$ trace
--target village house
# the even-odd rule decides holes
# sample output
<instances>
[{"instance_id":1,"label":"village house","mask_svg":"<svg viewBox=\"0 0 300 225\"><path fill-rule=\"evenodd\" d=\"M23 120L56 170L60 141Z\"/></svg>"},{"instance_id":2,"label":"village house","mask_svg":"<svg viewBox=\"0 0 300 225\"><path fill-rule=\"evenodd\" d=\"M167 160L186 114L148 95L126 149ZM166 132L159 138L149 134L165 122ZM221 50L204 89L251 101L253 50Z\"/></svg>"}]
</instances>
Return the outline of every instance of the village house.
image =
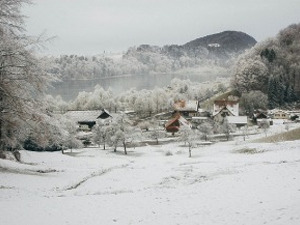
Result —
<instances>
[{"instance_id":1,"label":"village house","mask_svg":"<svg viewBox=\"0 0 300 225\"><path fill-rule=\"evenodd\" d=\"M109 113L109 112L104 109L105 110L86 111L69 111L64 114L67 118L75 122L78 126L78 131L90 132L95 124L96 124L97 119L105 120L112 117Z\"/></svg>"},{"instance_id":2,"label":"village house","mask_svg":"<svg viewBox=\"0 0 300 225\"><path fill-rule=\"evenodd\" d=\"M252 118L251 118L253 123L256 124L262 120L269 118L267 112L263 112L263 111L258 110L254 112L252 116Z\"/></svg>"},{"instance_id":3,"label":"village house","mask_svg":"<svg viewBox=\"0 0 300 225\"><path fill-rule=\"evenodd\" d=\"M187 118L190 118L195 117L199 115L199 101L195 100L187 100L189 101L183 100L178 100L180 101L176 101L173 106L174 107L174 111L175 113L177 112L181 114L183 116Z\"/></svg>"},{"instance_id":4,"label":"village house","mask_svg":"<svg viewBox=\"0 0 300 225\"><path fill-rule=\"evenodd\" d=\"M273 119L289 119L289 115L288 112L281 110L276 110L278 111L274 111L273 114Z\"/></svg>"},{"instance_id":5,"label":"village house","mask_svg":"<svg viewBox=\"0 0 300 225\"><path fill-rule=\"evenodd\" d=\"M178 132L181 126L186 126L190 128L193 126L179 113L177 113L165 124L165 128L167 132L170 132L174 134L176 132Z\"/></svg>"},{"instance_id":6,"label":"village house","mask_svg":"<svg viewBox=\"0 0 300 225\"><path fill-rule=\"evenodd\" d=\"M225 100L215 100L214 103L213 115L212 116L215 122L223 122L224 118L228 116L239 116L239 101L237 100L227 100L223 99Z\"/></svg>"}]
</instances>

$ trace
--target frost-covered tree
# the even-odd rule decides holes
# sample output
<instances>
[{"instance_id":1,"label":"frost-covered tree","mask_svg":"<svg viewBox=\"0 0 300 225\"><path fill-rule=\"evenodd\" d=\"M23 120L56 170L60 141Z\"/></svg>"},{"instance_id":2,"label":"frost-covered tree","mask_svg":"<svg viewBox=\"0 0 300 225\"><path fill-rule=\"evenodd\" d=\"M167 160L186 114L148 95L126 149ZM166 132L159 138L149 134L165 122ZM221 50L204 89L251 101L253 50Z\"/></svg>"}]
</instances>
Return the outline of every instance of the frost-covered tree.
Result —
<instances>
[{"instance_id":1,"label":"frost-covered tree","mask_svg":"<svg viewBox=\"0 0 300 225\"><path fill-rule=\"evenodd\" d=\"M202 137L206 142L208 140L208 136L212 134L213 132L213 127L211 123L207 122L204 122L198 126L197 129L199 130Z\"/></svg>"},{"instance_id":2,"label":"frost-covered tree","mask_svg":"<svg viewBox=\"0 0 300 225\"><path fill-rule=\"evenodd\" d=\"M159 88L155 88L152 92L152 100L154 104L154 108L156 112L157 113L162 112L167 109L168 109L168 98L167 94L163 89Z\"/></svg>"},{"instance_id":3,"label":"frost-covered tree","mask_svg":"<svg viewBox=\"0 0 300 225\"><path fill-rule=\"evenodd\" d=\"M108 131L107 133L108 127L109 125L106 124L100 120L98 120L96 124L93 128L92 133L93 131L93 141L100 146L100 144L103 144L103 148L105 151L106 147L106 143L108 138Z\"/></svg>"},{"instance_id":4,"label":"frost-covered tree","mask_svg":"<svg viewBox=\"0 0 300 225\"><path fill-rule=\"evenodd\" d=\"M240 102L241 112L244 114L249 116L253 115L254 111L260 109L267 109L268 105L268 97L267 95L260 91L251 91L247 93L243 93L242 97L240 99L239 104Z\"/></svg>"},{"instance_id":5,"label":"frost-covered tree","mask_svg":"<svg viewBox=\"0 0 300 225\"><path fill-rule=\"evenodd\" d=\"M229 123L227 118L226 117L223 121L223 122L220 127L221 134L222 132L225 136L227 140L228 141L230 137L230 134L235 131L236 127L234 124L231 124Z\"/></svg>"},{"instance_id":6,"label":"frost-covered tree","mask_svg":"<svg viewBox=\"0 0 300 225\"><path fill-rule=\"evenodd\" d=\"M22 6L31 1L23 0L1 0L0 3L0 149L14 148L17 145L23 142L27 135L25 133L29 134L38 126L42 126L47 116L46 110L43 106L43 100L44 92L51 79L47 73L45 73L43 61L36 57L34 53L35 48L38 41L24 35L24 25L23 16L20 11ZM48 126L44 126L44 131L48 130Z\"/></svg>"},{"instance_id":7,"label":"frost-covered tree","mask_svg":"<svg viewBox=\"0 0 300 225\"><path fill-rule=\"evenodd\" d=\"M184 126L180 128L179 133L179 140L184 142L184 143L188 145L189 155L190 158L192 155L192 149L195 145L197 140L198 140L199 136L197 132L197 130L192 129L188 126Z\"/></svg>"},{"instance_id":8,"label":"frost-covered tree","mask_svg":"<svg viewBox=\"0 0 300 225\"><path fill-rule=\"evenodd\" d=\"M133 127L129 124L131 123L130 121L125 114L122 114L117 117L113 119L113 120L106 129L107 135L109 137L108 141L110 145L114 147L114 152L118 151L117 150L118 145L121 144L123 145L124 153L126 156L127 154L127 143L133 141L136 133L135 134Z\"/></svg>"},{"instance_id":9,"label":"frost-covered tree","mask_svg":"<svg viewBox=\"0 0 300 225\"><path fill-rule=\"evenodd\" d=\"M150 133L151 131L151 136L155 141L156 139L156 144L160 143L159 142L159 139L165 137L165 131L163 126L160 126L158 121L156 120L152 120L151 123L151 128Z\"/></svg>"},{"instance_id":10,"label":"frost-covered tree","mask_svg":"<svg viewBox=\"0 0 300 225\"><path fill-rule=\"evenodd\" d=\"M235 68L235 76L232 83L233 87L241 92L248 92L252 90L263 90L267 87L268 77L268 69L264 63L259 60L261 59L257 59L249 58L247 55L245 56L239 60Z\"/></svg>"},{"instance_id":11,"label":"frost-covered tree","mask_svg":"<svg viewBox=\"0 0 300 225\"><path fill-rule=\"evenodd\" d=\"M242 92L246 92L258 90L268 95L269 107L272 108L284 105L291 102L297 101L300 93L300 58L299 54L300 48L300 24L292 24L278 33L276 37L268 39L265 41L258 44L241 56L239 58L236 64L232 81L232 86Z\"/></svg>"},{"instance_id":12,"label":"frost-covered tree","mask_svg":"<svg viewBox=\"0 0 300 225\"><path fill-rule=\"evenodd\" d=\"M259 126L263 131L265 134L266 137L267 135L268 130L270 127L270 122L266 119L262 119L264 120L260 121Z\"/></svg>"}]
</instances>

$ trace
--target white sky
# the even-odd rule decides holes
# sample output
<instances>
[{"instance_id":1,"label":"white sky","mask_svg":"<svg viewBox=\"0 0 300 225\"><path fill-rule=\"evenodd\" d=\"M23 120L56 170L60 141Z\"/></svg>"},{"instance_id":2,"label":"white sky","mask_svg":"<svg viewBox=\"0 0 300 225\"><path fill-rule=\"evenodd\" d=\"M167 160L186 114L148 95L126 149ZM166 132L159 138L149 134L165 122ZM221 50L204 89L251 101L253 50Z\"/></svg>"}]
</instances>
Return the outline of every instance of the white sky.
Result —
<instances>
[{"instance_id":1,"label":"white sky","mask_svg":"<svg viewBox=\"0 0 300 225\"><path fill-rule=\"evenodd\" d=\"M29 17L26 21L28 34L39 35L45 31L48 36L58 36L55 40L48 44L44 54L70 54L89 55L107 52L119 52L126 51L129 47L147 44L162 46L168 44L183 44L196 38L226 30L242 31L252 36L258 41L274 36L282 29L291 24L300 22L300 0L31 0L35 3L24 8L24 14Z\"/></svg>"}]
</instances>

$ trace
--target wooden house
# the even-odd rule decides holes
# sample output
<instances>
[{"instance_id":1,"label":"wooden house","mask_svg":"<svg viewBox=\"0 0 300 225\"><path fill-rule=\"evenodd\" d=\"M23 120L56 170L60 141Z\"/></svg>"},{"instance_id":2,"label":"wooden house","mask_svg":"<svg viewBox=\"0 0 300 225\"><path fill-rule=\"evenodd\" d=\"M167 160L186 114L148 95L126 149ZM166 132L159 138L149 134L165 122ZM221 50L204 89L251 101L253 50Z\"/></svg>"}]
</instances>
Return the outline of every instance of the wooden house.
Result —
<instances>
[{"instance_id":1,"label":"wooden house","mask_svg":"<svg viewBox=\"0 0 300 225\"><path fill-rule=\"evenodd\" d=\"M191 124L179 113L176 113L173 118L172 118L165 124L165 128L167 132L170 132L174 134L176 132L178 132L181 126L186 126L190 128L191 128Z\"/></svg>"},{"instance_id":2,"label":"wooden house","mask_svg":"<svg viewBox=\"0 0 300 225\"><path fill-rule=\"evenodd\" d=\"M257 124L258 121L263 119L267 119L268 118L268 114L265 112L259 111L257 111L253 113L252 120L254 124Z\"/></svg>"}]
</instances>

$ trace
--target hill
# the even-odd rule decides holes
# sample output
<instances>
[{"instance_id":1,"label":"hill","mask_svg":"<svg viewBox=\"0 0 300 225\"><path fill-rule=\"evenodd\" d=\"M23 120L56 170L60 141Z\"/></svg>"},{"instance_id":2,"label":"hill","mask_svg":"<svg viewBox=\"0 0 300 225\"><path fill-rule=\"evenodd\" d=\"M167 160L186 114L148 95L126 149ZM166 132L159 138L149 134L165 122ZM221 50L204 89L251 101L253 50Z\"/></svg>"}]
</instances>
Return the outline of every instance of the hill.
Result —
<instances>
[{"instance_id":1,"label":"hill","mask_svg":"<svg viewBox=\"0 0 300 225\"><path fill-rule=\"evenodd\" d=\"M242 93L246 93L252 91L260 91L264 93L268 96L269 108L281 107L287 104L299 100L300 92L300 54L300 23L296 24L293 24L282 30L274 37L269 39L254 46L252 49L241 55L237 61L232 78L232 87L238 90Z\"/></svg>"},{"instance_id":2,"label":"hill","mask_svg":"<svg viewBox=\"0 0 300 225\"><path fill-rule=\"evenodd\" d=\"M218 57L219 56L223 56L229 53L241 53L245 50L252 47L257 43L255 39L249 35L245 33L236 31L225 31L223 32L222 32L195 39L183 45L184 49L194 49L199 47L200 46L204 48L207 48L209 52Z\"/></svg>"}]
</instances>

